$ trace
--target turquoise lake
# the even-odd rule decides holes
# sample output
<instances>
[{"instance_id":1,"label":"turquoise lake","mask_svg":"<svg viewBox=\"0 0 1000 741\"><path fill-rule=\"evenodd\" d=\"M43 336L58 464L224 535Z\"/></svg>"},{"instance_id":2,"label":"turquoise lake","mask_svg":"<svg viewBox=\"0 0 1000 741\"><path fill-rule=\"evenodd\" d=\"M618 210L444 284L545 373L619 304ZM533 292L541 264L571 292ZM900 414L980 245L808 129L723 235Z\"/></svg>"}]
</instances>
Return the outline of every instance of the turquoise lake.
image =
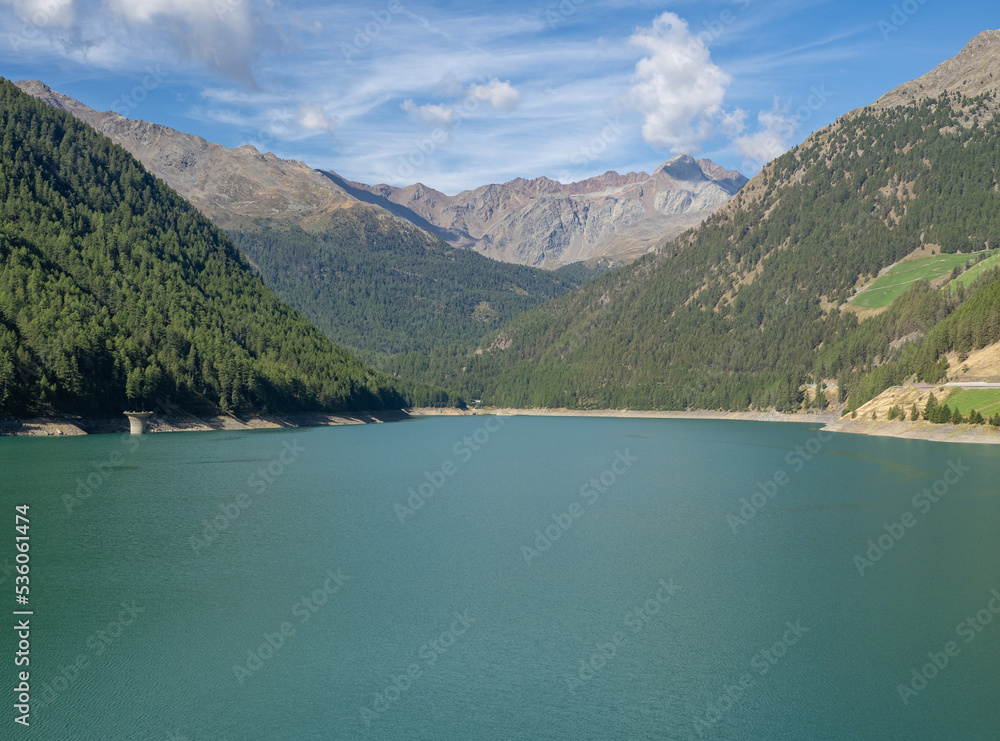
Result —
<instances>
[{"instance_id":1,"label":"turquoise lake","mask_svg":"<svg viewBox=\"0 0 1000 741\"><path fill-rule=\"evenodd\" d=\"M6 691L0 738L52 741L145 741L645 739L822 740L830 739L995 740L1000 737L1000 448L824 433L817 425L723 421L468 416L351 427L1 440L0 601L8 612L30 608L30 727L16 725L15 693ZM30 594L27 608L15 605L15 505L30 505ZM9 690L16 686L18 635L9 629L1 643L0 682Z\"/></svg>"}]
</instances>

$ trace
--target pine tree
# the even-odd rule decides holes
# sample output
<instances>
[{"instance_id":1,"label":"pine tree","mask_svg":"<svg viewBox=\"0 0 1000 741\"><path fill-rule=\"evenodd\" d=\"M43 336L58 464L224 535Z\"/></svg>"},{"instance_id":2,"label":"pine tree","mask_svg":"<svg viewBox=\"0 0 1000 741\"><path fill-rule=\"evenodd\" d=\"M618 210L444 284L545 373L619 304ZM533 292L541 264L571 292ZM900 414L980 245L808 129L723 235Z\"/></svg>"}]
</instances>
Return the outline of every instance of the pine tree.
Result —
<instances>
[{"instance_id":1,"label":"pine tree","mask_svg":"<svg viewBox=\"0 0 1000 741\"><path fill-rule=\"evenodd\" d=\"M934 421L934 413L938 406L936 398L932 392L929 396L923 412L923 417L925 420Z\"/></svg>"}]
</instances>

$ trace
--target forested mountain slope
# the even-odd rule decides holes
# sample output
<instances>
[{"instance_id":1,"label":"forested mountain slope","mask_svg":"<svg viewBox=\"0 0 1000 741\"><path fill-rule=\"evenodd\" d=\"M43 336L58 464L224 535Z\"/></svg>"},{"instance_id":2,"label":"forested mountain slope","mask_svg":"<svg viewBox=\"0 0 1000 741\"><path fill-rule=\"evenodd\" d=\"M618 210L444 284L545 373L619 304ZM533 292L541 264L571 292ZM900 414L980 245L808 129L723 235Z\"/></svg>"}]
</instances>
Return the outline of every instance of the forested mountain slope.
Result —
<instances>
[{"instance_id":1,"label":"forested mountain slope","mask_svg":"<svg viewBox=\"0 0 1000 741\"><path fill-rule=\"evenodd\" d=\"M917 284L883 315L860 323L845 304L857 289L887 267L921 248L935 252L975 252L1000 245L1000 128L996 119L998 79L989 76L1000 46L994 31L972 41L956 60L975 96L967 96L958 88L896 106L874 106L851 112L764 168L729 204L705 223L630 266L592 281L582 289L526 314L484 340L479 352L451 366L431 360L417 371L493 403L512 406L665 408L797 408L803 401L802 384L812 377L842 377L841 394L857 391L850 403L906 370L933 378L943 372L939 354L956 343L994 342L996 273L985 274L960 297Z\"/></svg>"},{"instance_id":2,"label":"forested mountain slope","mask_svg":"<svg viewBox=\"0 0 1000 741\"><path fill-rule=\"evenodd\" d=\"M363 201L340 185L341 178L246 146L231 149L161 125L127 119L114 112L99 112L35 80L16 82L25 92L95 127L129 152L228 233L279 297L298 309L330 338L376 362L395 352L428 351L442 344L458 343L464 350L475 346L484 333L497 328L525 310L573 289L594 271L575 269L572 276L498 262L466 249L453 249L434 235L376 204ZM712 174L735 192L735 185L724 179L731 174L721 170Z\"/></svg>"},{"instance_id":3,"label":"forested mountain slope","mask_svg":"<svg viewBox=\"0 0 1000 741\"><path fill-rule=\"evenodd\" d=\"M571 291L591 275L584 269L553 272L504 263L396 228L385 229L373 216L359 213L351 219L329 224L324 230L310 232L297 227L230 230L231 239L259 270L263 279L281 298L298 309L329 338L379 365L389 355L414 351L429 352L443 345L458 345L467 350L474 348L485 333L495 330L524 311Z\"/></svg>"},{"instance_id":4,"label":"forested mountain slope","mask_svg":"<svg viewBox=\"0 0 1000 741\"><path fill-rule=\"evenodd\" d=\"M0 414L18 416L54 411L91 415L120 414L123 409L167 401L189 411L280 411L399 408L409 401L394 381L371 370L332 343L268 289L226 237L174 191L148 173L131 155L74 117L31 98L6 80L0 80ZM420 404L436 400L430 390L414 386Z\"/></svg>"}]
</instances>

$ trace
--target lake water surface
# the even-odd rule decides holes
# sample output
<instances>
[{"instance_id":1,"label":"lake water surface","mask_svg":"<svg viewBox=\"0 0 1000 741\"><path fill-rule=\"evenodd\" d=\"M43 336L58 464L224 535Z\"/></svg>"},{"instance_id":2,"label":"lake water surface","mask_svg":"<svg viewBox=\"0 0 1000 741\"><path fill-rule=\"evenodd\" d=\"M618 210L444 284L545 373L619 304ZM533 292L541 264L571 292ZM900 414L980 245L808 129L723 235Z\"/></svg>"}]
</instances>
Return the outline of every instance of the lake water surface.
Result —
<instances>
[{"instance_id":1,"label":"lake water surface","mask_svg":"<svg viewBox=\"0 0 1000 741\"><path fill-rule=\"evenodd\" d=\"M822 433L814 425L694 420L457 417L353 427L45 439L1 438L0 595L8 614L14 610L14 506L30 504L31 726L16 726L10 691L4 701L3 738L85 741L415 740L450 741L665 739L814 740L835 739L996 740L1000 731L1000 448ZM1 685L14 687L16 636L7 630L0 667Z\"/></svg>"}]
</instances>

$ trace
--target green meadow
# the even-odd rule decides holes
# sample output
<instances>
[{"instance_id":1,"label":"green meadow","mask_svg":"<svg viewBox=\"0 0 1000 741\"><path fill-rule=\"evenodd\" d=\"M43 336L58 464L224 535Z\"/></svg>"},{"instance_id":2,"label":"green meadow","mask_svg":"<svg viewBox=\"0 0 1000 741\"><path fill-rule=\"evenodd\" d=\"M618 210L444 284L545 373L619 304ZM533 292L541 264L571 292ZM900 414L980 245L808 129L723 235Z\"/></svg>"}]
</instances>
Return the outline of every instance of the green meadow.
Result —
<instances>
[{"instance_id":1,"label":"green meadow","mask_svg":"<svg viewBox=\"0 0 1000 741\"><path fill-rule=\"evenodd\" d=\"M861 308L876 309L885 307L917 281L932 281L951 272L955 267L964 265L977 255L955 253L957 254L943 254L902 262L874 281L871 286L853 298L850 303ZM985 260L965 273L957 280L962 280L966 274L971 273L985 263L995 265L1000 253ZM968 278L974 279L977 272Z\"/></svg>"},{"instance_id":2,"label":"green meadow","mask_svg":"<svg viewBox=\"0 0 1000 741\"><path fill-rule=\"evenodd\" d=\"M972 266L958 277L949 283L949 287L954 289L959 283L967 287L980 275L984 272L988 271L1000 265L1000 252L997 253Z\"/></svg>"},{"instance_id":3,"label":"green meadow","mask_svg":"<svg viewBox=\"0 0 1000 741\"><path fill-rule=\"evenodd\" d=\"M974 408L986 417L1000 412L1000 389L958 389L946 398L946 402L952 410L958 408L963 416L967 415Z\"/></svg>"}]
</instances>

